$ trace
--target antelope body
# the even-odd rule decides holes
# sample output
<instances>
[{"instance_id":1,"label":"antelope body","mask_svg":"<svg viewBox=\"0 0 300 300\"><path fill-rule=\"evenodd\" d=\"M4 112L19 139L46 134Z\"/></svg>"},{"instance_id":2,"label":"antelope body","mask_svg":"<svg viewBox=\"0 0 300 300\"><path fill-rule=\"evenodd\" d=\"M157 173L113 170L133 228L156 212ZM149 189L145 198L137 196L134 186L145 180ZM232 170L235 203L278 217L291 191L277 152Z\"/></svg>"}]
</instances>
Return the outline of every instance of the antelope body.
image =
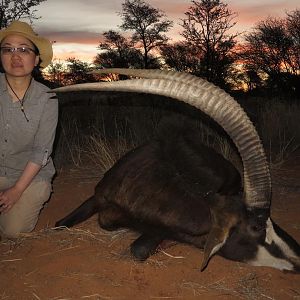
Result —
<instances>
[{"instance_id":1,"label":"antelope body","mask_svg":"<svg viewBox=\"0 0 300 300\"><path fill-rule=\"evenodd\" d=\"M191 244L205 250L201 270L206 267L211 256L217 253L229 259L261 266L270 266L278 269L300 272L300 245L270 219L271 183L269 170L264 151L256 131L246 114L233 98L218 88L202 79L183 73L154 70L106 69L98 72L105 73L111 72L146 78L114 82L83 84L68 86L53 91L60 92L80 90L144 92L163 95L189 103L207 114L223 127L232 139L240 153L244 168L242 177L232 164L213 150L201 144L196 138L195 131L187 126L175 126L169 123L161 126L156 137L148 143L133 150L120 159L104 176L95 189L95 194L67 216L56 223L56 226L72 226L83 221L97 212L100 226L110 231L122 227L132 228L142 234L131 244L131 251L134 257L144 260L154 253L158 245L165 239L171 239Z\"/></svg>"}]
</instances>

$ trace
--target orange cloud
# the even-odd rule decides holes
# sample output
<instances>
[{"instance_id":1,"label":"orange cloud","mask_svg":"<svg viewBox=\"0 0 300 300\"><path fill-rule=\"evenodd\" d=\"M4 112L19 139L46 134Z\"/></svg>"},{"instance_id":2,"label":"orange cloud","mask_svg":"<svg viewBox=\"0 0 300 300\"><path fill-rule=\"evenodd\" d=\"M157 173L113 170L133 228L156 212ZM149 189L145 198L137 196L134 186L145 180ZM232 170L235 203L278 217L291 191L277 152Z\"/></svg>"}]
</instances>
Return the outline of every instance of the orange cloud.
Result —
<instances>
[{"instance_id":1,"label":"orange cloud","mask_svg":"<svg viewBox=\"0 0 300 300\"><path fill-rule=\"evenodd\" d=\"M95 10L95 14L100 24L96 23L91 14L89 22L94 20L94 25L93 29L84 30L81 28L88 28L83 26L78 25L82 30L73 31L73 28L67 23L72 30L60 31L56 29L56 31L44 29L40 34L47 37L52 41L56 41L53 45L55 58L63 60L70 57L74 57L83 60L92 61L98 52L97 47L103 39L102 33L110 29L118 30L118 25L121 25L121 20L115 13L112 15L112 9L107 12L101 11L102 15ZM233 27L232 31L237 32L248 32L253 29L258 22L264 20L269 16L280 17L285 15L286 11L290 11L296 9L298 0L280 1L267 0L256 1L250 0L246 1L234 0L227 0L228 8L233 12L239 13L235 21L238 23ZM148 0L152 6L160 9L166 14L166 18L174 22L174 27L166 34L175 41L183 39L180 34L184 29L180 26L181 20L185 18L185 13L192 5L192 1L184 0ZM88 30L99 30L98 32ZM100 29L95 29L98 25ZM87 2L81 2L82 5ZM85 26L88 26L85 21ZM119 10L121 10L119 5ZM45 23L40 25L45 25Z\"/></svg>"},{"instance_id":2,"label":"orange cloud","mask_svg":"<svg viewBox=\"0 0 300 300\"><path fill-rule=\"evenodd\" d=\"M89 44L99 44L103 39L102 33L97 33L85 31L65 31L53 32L47 31L49 32L43 31L45 32L40 32L40 34L46 37L51 41L53 41L57 43L63 42L64 43L70 43Z\"/></svg>"},{"instance_id":3,"label":"orange cloud","mask_svg":"<svg viewBox=\"0 0 300 300\"><path fill-rule=\"evenodd\" d=\"M250 29L256 25L260 21L264 20L269 17L284 17L287 11L291 11L296 9L296 1L280 1L276 3L272 2L272 4L261 1L261 3L253 4L250 2L241 4L237 4L233 5L231 9L238 12L238 22L237 26L243 26L247 25L248 29Z\"/></svg>"}]
</instances>

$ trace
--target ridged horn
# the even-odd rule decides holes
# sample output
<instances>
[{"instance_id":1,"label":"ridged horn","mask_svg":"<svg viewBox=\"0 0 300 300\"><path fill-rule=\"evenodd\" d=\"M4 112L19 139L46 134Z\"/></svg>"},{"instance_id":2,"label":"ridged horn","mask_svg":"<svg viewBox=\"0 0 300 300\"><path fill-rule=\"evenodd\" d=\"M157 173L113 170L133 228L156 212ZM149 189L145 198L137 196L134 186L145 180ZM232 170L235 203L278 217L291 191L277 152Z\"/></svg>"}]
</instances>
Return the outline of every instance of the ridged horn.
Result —
<instances>
[{"instance_id":1,"label":"ridged horn","mask_svg":"<svg viewBox=\"0 0 300 300\"><path fill-rule=\"evenodd\" d=\"M171 71L153 70L123 69L105 69L93 72L95 73L115 73L137 77L142 77L147 79L136 79L108 82L86 83L67 86L51 90L55 92L84 91L110 91L133 92L147 93L160 95L176 99L189 104L201 110L217 122L228 134L236 145L242 159L244 171L243 177L244 183L245 203L250 211L258 210L262 209L264 215L269 215L270 202L271 196L271 181L269 168L261 141L254 126L242 108L231 96L221 89L201 78L185 73ZM265 219L265 216L258 216Z\"/></svg>"}]
</instances>

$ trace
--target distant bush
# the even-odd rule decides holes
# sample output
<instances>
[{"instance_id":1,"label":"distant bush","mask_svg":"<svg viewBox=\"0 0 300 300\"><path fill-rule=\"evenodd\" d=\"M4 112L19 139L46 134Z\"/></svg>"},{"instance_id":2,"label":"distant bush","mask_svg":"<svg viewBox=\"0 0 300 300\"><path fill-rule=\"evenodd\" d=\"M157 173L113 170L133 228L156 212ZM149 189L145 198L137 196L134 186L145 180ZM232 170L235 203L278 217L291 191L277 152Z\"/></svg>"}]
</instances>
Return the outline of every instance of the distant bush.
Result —
<instances>
[{"instance_id":1,"label":"distant bush","mask_svg":"<svg viewBox=\"0 0 300 300\"><path fill-rule=\"evenodd\" d=\"M91 162L103 170L107 170L115 161L132 148L142 144L153 137L159 121L166 116L173 116L174 122L182 115L188 116L199 130L199 138L206 144L215 148L229 159L237 163L236 149L224 131L214 122L198 110L184 103L180 103L161 96L127 93L79 92L81 93L73 93L59 94L60 104L60 115L54 154L54 160L57 167L69 164L81 166ZM300 106L294 103L288 105L283 101L269 99L255 98L240 99L242 105L255 125L260 135L271 163L279 163L300 146L300 126L298 120L300 113Z\"/></svg>"},{"instance_id":2,"label":"distant bush","mask_svg":"<svg viewBox=\"0 0 300 300\"><path fill-rule=\"evenodd\" d=\"M244 108L255 125L263 143L271 164L277 164L284 161L297 150L300 149L300 124L299 120L300 112L300 105L299 101L292 101L291 99L258 97L249 97L241 100L241 104Z\"/></svg>"}]
</instances>

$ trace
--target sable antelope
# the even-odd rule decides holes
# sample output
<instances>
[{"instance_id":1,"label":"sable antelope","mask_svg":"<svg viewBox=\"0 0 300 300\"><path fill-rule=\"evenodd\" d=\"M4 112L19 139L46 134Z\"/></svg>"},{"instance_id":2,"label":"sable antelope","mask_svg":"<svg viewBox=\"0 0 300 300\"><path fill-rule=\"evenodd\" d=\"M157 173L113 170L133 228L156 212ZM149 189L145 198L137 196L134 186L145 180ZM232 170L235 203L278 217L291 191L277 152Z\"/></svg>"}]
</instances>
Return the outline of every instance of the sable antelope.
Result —
<instances>
[{"instance_id":1,"label":"sable antelope","mask_svg":"<svg viewBox=\"0 0 300 300\"><path fill-rule=\"evenodd\" d=\"M142 234L131 244L131 251L134 257L145 261L163 240L171 239L191 244L205 250L201 270L207 266L209 260L216 252L229 259L259 266L270 266L278 269L300 272L300 245L270 219L271 183L269 168L260 139L253 125L244 111L230 95L207 81L185 73L156 70L106 69L97 73L116 73L143 78L112 82L91 83L68 86L54 90L56 92L80 91L84 90L137 92L157 94L183 101L201 110L223 127L237 147L243 163L242 181L240 175L231 163L213 150L194 140L195 135L189 127L179 128L168 125L158 132L157 137L144 145L132 150L120 159L104 176L96 186L94 195L63 219L57 222L56 226L72 226L85 220L97 212L100 226L105 229L112 230L122 227L132 228Z\"/></svg>"}]
</instances>

